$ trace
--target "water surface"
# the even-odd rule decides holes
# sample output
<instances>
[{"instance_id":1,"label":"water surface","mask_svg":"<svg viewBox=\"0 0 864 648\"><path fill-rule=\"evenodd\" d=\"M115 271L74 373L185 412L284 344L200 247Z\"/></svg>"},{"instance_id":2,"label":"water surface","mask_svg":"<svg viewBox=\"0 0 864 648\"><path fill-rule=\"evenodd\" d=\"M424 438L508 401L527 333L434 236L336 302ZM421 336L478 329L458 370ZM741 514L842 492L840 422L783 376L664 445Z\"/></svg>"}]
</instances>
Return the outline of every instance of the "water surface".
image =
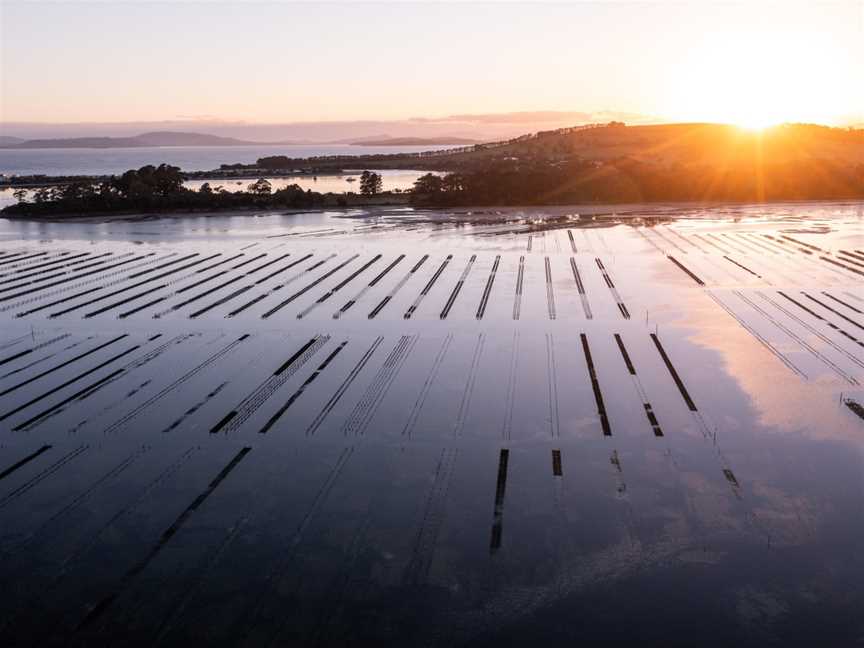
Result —
<instances>
[{"instance_id":1,"label":"water surface","mask_svg":"<svg viewBox=\"0 0 864 648\"><path fill-rule=\"evenodd\" d=\"M367 210L53 224L0 221L0 544L0 573L7 590L0 625L6 643L110 643L330 645L361 643L416 645L632 644L649 645L852 645L861 634L862 448L864 422L855 412L864 379L864 236L861 203L699 208L644 207L458 211Z\"/></svg>"}]
</instances>

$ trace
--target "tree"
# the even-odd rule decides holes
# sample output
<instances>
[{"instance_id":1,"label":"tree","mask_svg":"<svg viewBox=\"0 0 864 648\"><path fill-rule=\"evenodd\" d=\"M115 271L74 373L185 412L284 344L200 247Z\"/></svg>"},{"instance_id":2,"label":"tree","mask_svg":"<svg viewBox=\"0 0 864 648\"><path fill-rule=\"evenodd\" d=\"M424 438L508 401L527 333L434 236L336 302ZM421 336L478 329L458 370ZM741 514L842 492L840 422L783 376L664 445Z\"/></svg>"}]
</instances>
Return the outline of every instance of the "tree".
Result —
<instances>
[{"instance_id":1,"label":"tree","mask_svg":"<svg viewBox=\"0 0 864 648\"><path fill-rule=\"evenodd\" d=\"M73 182L57 188L59 195L54 199L69 201L86 200L94 196L96 192L94 185L88 182Z\"/></svg>"},{"instance_id":2,"label":"tree","mask_svg":"<svg viewBox=\"0 0 864 648\"><path fill-rule=\"evenodd\" d=\"M381 176L376 173L364 170L360 179L360 187L362 195L375 195L382 192L383 182Z\"/></svg>"},{"instance_id":3,"label":"tree","mask_svg":"<svg viewBox=\"0 0 864 648\"><path fill-rule=\"evenodd\" d=\"M33 197L34 202L37 204L49 203L55 201L59 195L56 187L42 187L35 190Z\"/></svg>"},{"instance_id":4,"label":"tree","mask_svg":"<svg viewBox=\"0 0 864 648\"><path fill-rule=\"evenodd\" d=\"M440 176L432 173L428 173L419 177L414 183L414 193L419 194L436 194L441 192L443 187L443 182Z\"/></svg>"},{"instance_id":5,"label":"tree","mask_svg":"<svg viewBox=\"0 0 864 648\"><path fill-rule=\"evenodd\" d=\"M123 197L134 199L149 200L156 196L170 196L182 193L184 178L179 167L161 163L157 168L152 165L146 165L136 170L128 170L119 177L114 177L110 182L111 188Z\"/></svg>"},{"instance_id":6,"label":"tree","mask_svg":"<svg viewBox=\"0 0 864 648\"><path fill-rule=\"evenodd\" d=\"M464 190L464 181L463 177L455 173L450 173L441 178L441 190L448 192L456 192Z\"/></svg>"},{"instance_id":7,"label":"tree","mask_svg":"<svg viewBox=\"0 0 864 648\"><path fill-rule=\"evenodd\" d=\"M247 191L252 194L263 197L271 194L272 188L271 183L264 178L259 178L256 182L252 183L247 187Z\"/></svg>"},{"instance_id":8,"label":"tree","mask_svg":"<svg viewBox=\"0 0 864 648\"><path fill-rule=\"evenodd\" d=\"M308 203L308 198L307 193L300 186L295 183L284 187L275 191L269 204L289 207L298 207Z\"/></svg>"},{"instance_id":9,"label":"tree","mask_svg":"<svg viewBox=\"0 0 864 648\"><path fill-rule=\"evenodd\" d=\"M211 186L207 181L200 186L199 190L198 190L200 194L208 195L212 195L213 191L212 187Z\"/></svg>"},{"instance_id":10,"label":"tree","mask_svg":"<svg viewBox=\"0 0 864 648\"><path fill-rule=\"evenodd\" d=\"M18 188L12 193L17 202L22 202L22 203L26 201L27 193L27 189L23 188Z\"/></svg>"},{"instance_id":11,"label":"tree","mask_svg":"<svg viewBox=\"0 0 864 648\"><path fill-rule=\"evenodd\" d=\"M180 168L163 163L156 168L153 174L153 180L157 190L161 195L165 196L175 194L180 192L183 186L184 178Z\"/></svg>"}]
</instances>

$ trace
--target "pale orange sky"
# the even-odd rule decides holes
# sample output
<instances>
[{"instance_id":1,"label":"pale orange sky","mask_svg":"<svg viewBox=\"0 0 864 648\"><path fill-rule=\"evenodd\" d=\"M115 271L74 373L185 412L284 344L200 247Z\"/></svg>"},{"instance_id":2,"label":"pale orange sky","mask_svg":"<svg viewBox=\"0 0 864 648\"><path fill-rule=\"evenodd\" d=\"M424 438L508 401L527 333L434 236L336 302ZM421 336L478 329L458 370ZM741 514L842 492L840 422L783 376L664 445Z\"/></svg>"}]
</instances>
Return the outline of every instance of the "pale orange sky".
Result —
<instances>
[{"instance_id":1,"label":"pale orange sky","mask_svg":"<svg viewBox=\"0 0 864 648\"><path fill-rule=\"evenodd\" d=\"M489 4L96 3L28 3L3 0L0 11L0 121L76 122L166 120L194 116L264 122L377 119L526 110L628 111L671 120L705 120L755 124L788 121L810 121L835 124L864 122L864 0L842 0L834 3L594 2L574 4L507 3Z\"/></svg>"}]
</instances>

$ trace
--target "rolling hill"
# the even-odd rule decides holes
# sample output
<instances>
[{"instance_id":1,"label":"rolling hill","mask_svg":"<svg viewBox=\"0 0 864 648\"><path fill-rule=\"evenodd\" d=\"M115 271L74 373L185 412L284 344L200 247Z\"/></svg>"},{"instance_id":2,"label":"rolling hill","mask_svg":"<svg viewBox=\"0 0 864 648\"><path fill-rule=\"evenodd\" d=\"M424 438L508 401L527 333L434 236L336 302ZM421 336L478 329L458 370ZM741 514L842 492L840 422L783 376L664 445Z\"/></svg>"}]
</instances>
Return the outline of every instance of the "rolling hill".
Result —
<instances>
[{"instance_id":1,"label":"rolling hill","mask_svg":"<svg viewBox=\"0 0 864 648\"><path fill-rule=\"evenodd\" d=\"M479 146L470 151L456 152L443 158L450 165L462 165L505 158L554 160L577 157L586 160L601 162L625 158L639 162L667 165L671 164L725 166L759 162L774 164L817 159L853 164L864 164L864 130L839 128L807 124L785 124L759 131L746 130L732 125L695 123L631 126L614 123L609 125L592 127L578 127L536 133L505 142Z\"/></svg>"}]
</instances>

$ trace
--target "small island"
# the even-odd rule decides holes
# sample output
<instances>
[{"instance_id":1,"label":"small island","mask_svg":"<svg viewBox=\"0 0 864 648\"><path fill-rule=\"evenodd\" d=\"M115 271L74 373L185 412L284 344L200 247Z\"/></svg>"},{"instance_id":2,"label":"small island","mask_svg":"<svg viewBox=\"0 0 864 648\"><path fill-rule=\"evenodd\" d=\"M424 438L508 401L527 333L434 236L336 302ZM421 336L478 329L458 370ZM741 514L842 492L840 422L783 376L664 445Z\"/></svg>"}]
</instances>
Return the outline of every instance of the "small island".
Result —
<instances>
[{"instance_id":1,"label":"small island","mask_svg":"<svg viewBox=\"0 0 864 648\"><path fill-rule=\"evenodd\" d=\"M213 186L206 182L196 190L183 186L187 178L178 167L165 164L156 166L150 165L96 181L80 179L62 184L43 186L34 190L29 198L27 188L20 187L14 192L18 202L0 211L3 216L11 218L43 218L53 219L78 216L153 213L209 212L230 210L315 209L380 205L401 205L409 203L408 195L394 192L383 192L381 175L365 170L360 177L359 193L347 192L343 194L323 193L306 190L295 184L274 190L267 178L260 178L241 190L230 191L219 185Z\"/></svg>"}]
</instances>

